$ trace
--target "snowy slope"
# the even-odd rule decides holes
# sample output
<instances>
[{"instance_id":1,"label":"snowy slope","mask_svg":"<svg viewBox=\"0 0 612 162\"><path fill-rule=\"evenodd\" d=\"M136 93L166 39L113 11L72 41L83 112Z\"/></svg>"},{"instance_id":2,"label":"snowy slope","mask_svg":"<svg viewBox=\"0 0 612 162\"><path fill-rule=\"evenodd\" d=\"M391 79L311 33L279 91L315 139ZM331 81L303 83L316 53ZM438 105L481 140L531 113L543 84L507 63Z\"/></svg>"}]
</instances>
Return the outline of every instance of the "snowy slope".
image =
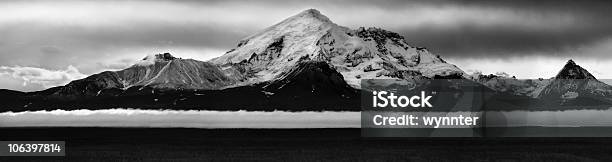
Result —
<instances>
[{"instance_id":1,"label":"snowy slope","mask_svg":"<svg viewBox=\"0 0 612 162\"><path fill-rule=\"evenodd\" d=\"M231 50L223 56L213 59L210 62L221 65L225 65L229 63L249 63L248 69L257 76L252 78L253 82L258 82L271 80L277 75L289 66L293 66L301 57L314 54L318 49L316 43L320 37L324 35L329 30L339 28L326 17L322 15L316 10L306 10L264 30L240 41L237 48Z\"/></svg>"}]
</instances>

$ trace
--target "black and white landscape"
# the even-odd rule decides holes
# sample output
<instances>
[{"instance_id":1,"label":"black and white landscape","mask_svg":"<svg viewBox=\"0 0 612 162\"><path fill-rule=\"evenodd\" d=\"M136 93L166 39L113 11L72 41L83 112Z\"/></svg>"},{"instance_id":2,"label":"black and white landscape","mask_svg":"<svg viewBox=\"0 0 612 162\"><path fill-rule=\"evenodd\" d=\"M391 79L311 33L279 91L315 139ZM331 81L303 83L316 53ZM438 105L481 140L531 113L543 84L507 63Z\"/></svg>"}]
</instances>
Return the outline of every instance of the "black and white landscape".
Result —
<instances>
[{"instance_id":1,"label":"black and white landscape","mask_svg":"<svg viewBox=\"0 0 612 162\"><path fill-rule=\"evenodd\" d=\"M183 59L170 53L148 55L126 69L115 71L106 71L73 81L65 85L34 92L23 92L8 90L1 90L3 111L20 111L130 108L139 109L210 110L235 111L239 110L256 111L360 111L360 79L402 79L406 80L451 79L476 82L494 93L495 100L515 99L516 107L486 107L487 110L532 110L537 104L537 110L584 109L579 106L590 106L599 109L608 109L612 102L612 87L596 79L593 75L570 59L552 79L522 79L501 75L475 73L469 74L453 64L446 61L439 55L434 55L425 48L412 46L399 34L379 28L365 28L351 29L336 24L316 9L308 9L239 41L238 45L219 57L206 61ZM521 106L521 101L533 106Z\"/></svg>"},{"instance_id":2,"label":"black and white landscape","mask_svg":"<svg viewBox=\"0 0 612 162\"><path fill-rule=\"evenodd\" d=\"M476 109L438 108L433 111L460 111L491 112L489 126L604 126L611 121L600 118L593 118L593 115L610 114L609 110L612 106L612 87L596 79L593 75L573 61L568 60L555 77L547 79L519 79L502 74L498 75L477 73L470 74L424 48L409 45L402 35L379 28L365 28L351 29L335 24L318 10L308 9L239 41L238 45L219 57L206 61L180 58L169 53L147 55L126 69L115 71L106 71L73 81L65 85L34 92L23 92L8 90L1 90L2 104L2 126L68 126L75 127L94 126L149 127L236 128L359 128L360 92L369 93L367 89L362 89L360 83L361 79L399 79L415 82L426 80L445 80L459 86L442 88L461 91L464 87L476 85L487 99L481 108ZM524 114L536 111L554 115L550 117Z\"/></svg>"},{"instance_id":3,"label":"black and white landscape","mask_svg":"<svg viewBox=\"0 0 612 162\"><path fill-rule=\"evenodd\" d=\"M209 161L222 160L305 161L489 161L493 160L610 161L612 114L612 43L612 4L607 1L513 1L432 1L422 0L400 1L303 1L299 0L225 1L145 1L46 1L0 1L0 82L0 141L31 140L67 141L67 157L48 157L49 161ZM362 133L363 97L373 93L367 81L384 79L411 83L413 91L432 91L457 100L439 100L434 96L435 108L423 113L482 114L483 127L467 130L474 137L528 137L521 138L365 138ZM444 132L458 129L426 129L424 137L445 137ZM0 161L41 160L1 156ZM576 138L541 138L537 137L580 137Z\"/></svg>"}]
</instances>

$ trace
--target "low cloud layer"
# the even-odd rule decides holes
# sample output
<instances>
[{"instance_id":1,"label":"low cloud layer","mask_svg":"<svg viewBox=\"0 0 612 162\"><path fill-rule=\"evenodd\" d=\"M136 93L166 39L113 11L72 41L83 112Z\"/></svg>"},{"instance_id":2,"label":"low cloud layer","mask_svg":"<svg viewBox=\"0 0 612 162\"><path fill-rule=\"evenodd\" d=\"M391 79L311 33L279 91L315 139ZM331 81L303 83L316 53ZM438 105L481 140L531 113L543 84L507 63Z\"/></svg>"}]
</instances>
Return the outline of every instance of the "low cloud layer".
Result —
<instances>
[{"instance_id":1,"label":"low cloud layer","mask_svg":"<svg viewBox=\"0 0 612 162\"><path fill-rule=\"evenodd\" d=\"M0 127L39 127L43 126L68 127L143 127L184 128L270 128L274 129L297 128L360 128L360 112L285 112L281 111L267 112L225 111L201 111L193 110L187 111L165 110L112 109L106 110L75 110L69 111L61 110L45 111L23 112L6 112L0 113Z\"/></svg>"},{"instance_id":2,"label":"low cloud layer","mask_svg":"<svg viewBox=\"0 0 612 162\"><path fill-rule=\"evenodd\" d=\"M267 112L235 111L202 111L192 110L188 111L166 110L111 109L105 110L76 110L68 111L64 110L42 111L10 112L0 112L0 127L141 127L164 128L203 128L207 129L226 128L263 128L280 129L303 128L361 128L361 112L285 112L281 111ZM567 111L541 111L537 112L527 111L493 112L487 112L487 126L491 127L500 126L505 127L532 126L554 127L601 126L612 126L612 119L608 118L612 114L612 110L569 110Z\"/></svg>"}]
</instances>

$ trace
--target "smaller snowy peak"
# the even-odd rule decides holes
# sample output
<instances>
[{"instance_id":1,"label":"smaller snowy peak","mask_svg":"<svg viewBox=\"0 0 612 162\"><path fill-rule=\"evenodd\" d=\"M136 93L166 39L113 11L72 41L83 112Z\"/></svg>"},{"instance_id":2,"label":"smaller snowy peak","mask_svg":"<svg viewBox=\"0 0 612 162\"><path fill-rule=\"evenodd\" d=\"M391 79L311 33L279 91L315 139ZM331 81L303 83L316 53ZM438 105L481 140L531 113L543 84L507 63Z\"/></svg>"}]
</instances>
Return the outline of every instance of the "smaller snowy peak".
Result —
<instances>
[{"instance_id":1,"label":"smaller snowy peak","mask_svg":"<svg viewBox=\"0 0 612 162\"><path fill-rule=\"evenodd\" d=\"M572 60L570 58L560 72L557 74L555 78L558 79L596 79L594 76L585 69L578 65Z\"/></svg>"},{"instance_id":2,"label":"smaller snowy peak","mask_svg":"<svg viewBox=\"0 0 612 162\"><path fill-rule=\"evenodd\" d=\"M165 53L161 54L158 54L150 55L144 58L143 59L143 60L147 60L162 61L168 61L172 60L177 59L177 58L173 56L169 53Z\"/></svg>"},{"instance_id":3,"label":"smaller snowy peak","mask_svg":"<svg viewBox=\"0 0 612 162\"><path fill-rule=\"evenodd\" d=\"M135 63L137 64L134 65L145 66L152 65L156 63L157 62L166 62L171 61L176 59L180 59L173 56L169 53L162 53L160 54L152 54L145 57L141 60Z\"/></svg>"}]
</instances>

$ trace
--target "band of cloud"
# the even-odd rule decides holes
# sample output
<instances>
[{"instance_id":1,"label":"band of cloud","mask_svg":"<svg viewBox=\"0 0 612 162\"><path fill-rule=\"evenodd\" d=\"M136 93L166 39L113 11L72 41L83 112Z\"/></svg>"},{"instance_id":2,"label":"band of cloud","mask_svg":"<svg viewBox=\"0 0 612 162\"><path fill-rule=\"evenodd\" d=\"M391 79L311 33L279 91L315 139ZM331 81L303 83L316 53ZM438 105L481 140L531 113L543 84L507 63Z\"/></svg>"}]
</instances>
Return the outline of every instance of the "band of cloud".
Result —
<instances>
[{"instance_id":1,"label":"band of cloud","mask_svg":"<svg viewBox=\"0 0 612 162\"><path fill-rule=\"evenodd\" d=\"M78 69L73 66L69 66L64 70L50 70L41 68L31 67L13 66L15 67L0 66L0 76L5 77L10 77L18 80L23 81L23 86L27 86L31 84L41 85L42 87L47 88L64 85L73 80L80 79L87 76L78 71Z\"/></svg>"}]
</instances>

